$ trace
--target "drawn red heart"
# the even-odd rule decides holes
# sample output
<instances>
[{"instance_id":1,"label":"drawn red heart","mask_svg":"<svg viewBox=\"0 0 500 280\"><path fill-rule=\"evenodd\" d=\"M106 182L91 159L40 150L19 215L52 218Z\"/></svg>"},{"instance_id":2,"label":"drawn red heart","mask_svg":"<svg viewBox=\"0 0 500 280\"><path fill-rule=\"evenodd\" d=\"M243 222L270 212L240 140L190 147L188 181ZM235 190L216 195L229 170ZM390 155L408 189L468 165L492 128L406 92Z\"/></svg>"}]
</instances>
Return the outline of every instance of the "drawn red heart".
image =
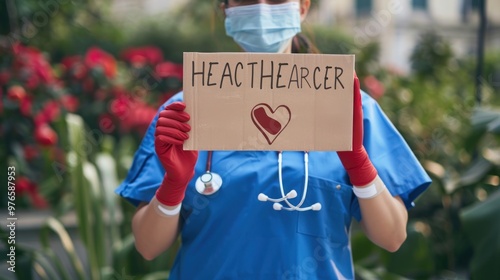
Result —
<instances>
[{"instance_id":1,"label":"drawn red heart","mask_svg":"<svg viewBox=\"0 0 500 280\"><path fill-rule=\"evenodd\" d=\"M267 103L260 103L253 107L251 114L252 120L255 125L264 136L270 146L274 142L281 132L285 129L289 122L291 118L291 112L289 108L285 105L279 105L274 111Z\"/></svg>"}]
</instances>

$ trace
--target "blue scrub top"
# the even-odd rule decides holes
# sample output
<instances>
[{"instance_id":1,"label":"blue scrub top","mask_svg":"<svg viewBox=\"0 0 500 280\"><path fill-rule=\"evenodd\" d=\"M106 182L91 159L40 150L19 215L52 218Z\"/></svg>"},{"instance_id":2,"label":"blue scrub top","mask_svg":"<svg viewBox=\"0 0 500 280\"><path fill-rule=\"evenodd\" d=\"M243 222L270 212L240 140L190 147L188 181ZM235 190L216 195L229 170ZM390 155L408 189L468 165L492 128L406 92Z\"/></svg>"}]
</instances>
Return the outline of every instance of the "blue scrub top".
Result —
<instances>
[{"instance_id":1,"label":"blue scrub top","mask_svg":"<svg viewBox=\"0 0 500 280\"><path fill-rule=\"evenodd\" d=\"M281 198L278 176L278 153L273 151L217 151L213 153L212 171L221 175L223 182L221 189L209 197L198 193L194 186L197 178L205 172L207 151L200 151L194 177L188 185L181 212L182 229L181 234L182 244L171 271L169 279L354 279L354 274L349 235L352 217L359 221L362 219L358 201L354 194L345 170L335 152L309 152L309 187L303 208L320 201L322 207L321 211L274 211L272 202L262 202L257 199L260 192L272 198ZM366 94L362 93L364 117L364 145L377 171L393 196L400 196L408 208L413 207L413 201L430 185L430 179L404 140L374 100ZM163 178L164 170L155 154L154 143L154 132L157 119L157 115L152 122L136 154L128 175L115 192L135 205L141 202L150 202ZM290 201L296 205L302 197L305 178L303 152L285 152L283 154L283 183L286 193L294 188L299 195ZM160 109L173 102L184 100L180 92L166 102Z\"/></svg>"}]
</instances>

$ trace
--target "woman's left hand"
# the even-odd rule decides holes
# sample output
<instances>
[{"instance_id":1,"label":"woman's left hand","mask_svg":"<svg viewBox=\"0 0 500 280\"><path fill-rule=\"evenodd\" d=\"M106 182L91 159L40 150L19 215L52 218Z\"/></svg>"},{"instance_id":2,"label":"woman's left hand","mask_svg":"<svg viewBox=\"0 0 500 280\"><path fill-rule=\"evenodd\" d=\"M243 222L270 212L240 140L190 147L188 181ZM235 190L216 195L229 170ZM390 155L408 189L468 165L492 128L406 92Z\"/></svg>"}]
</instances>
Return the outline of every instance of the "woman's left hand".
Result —
<instances>
[{"instance_id":1,"label":"woman's left hand","mask_svg":"<svg viewBox=\"0 0 500 280\"><path fill-rule=\"evenodd\" d=\"M338 152L338 155L349 176L351 183L355 186L365 186L374 180L377 175L377 171L371 162L363 145L363 113L360 88L359 79L355 73L354 80L354 87L353 92L354 98L353 105L354 103L353 112L353 140L352 151Z\"/></svg>"}]
</instances>

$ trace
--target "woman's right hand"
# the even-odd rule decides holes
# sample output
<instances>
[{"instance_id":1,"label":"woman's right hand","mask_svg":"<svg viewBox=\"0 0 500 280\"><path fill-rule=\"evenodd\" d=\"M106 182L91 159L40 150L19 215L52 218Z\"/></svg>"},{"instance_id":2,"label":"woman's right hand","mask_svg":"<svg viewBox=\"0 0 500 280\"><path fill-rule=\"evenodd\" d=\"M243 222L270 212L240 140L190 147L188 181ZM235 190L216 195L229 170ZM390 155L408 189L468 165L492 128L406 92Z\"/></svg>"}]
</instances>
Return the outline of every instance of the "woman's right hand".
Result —
<instances>
[{"instance_id":1,"label":"woman's right hand","mask_svg":"<svg viewBox=\"0 0 500 280\"><path fill-rule=\"evenodd\" d=\"M192 129L186 122L191 118L184 110L186 106L184 102L174 102L161 111L156 125L155 136L155 151L166 172L163 182L156 193L156 197L159 202L167 206L174 206L178 205L182 202L187 185L194 174L194 169L198 155L198 151L183 151L183 142L189 138L188 132Z\"/></svg>"}]
</instances>

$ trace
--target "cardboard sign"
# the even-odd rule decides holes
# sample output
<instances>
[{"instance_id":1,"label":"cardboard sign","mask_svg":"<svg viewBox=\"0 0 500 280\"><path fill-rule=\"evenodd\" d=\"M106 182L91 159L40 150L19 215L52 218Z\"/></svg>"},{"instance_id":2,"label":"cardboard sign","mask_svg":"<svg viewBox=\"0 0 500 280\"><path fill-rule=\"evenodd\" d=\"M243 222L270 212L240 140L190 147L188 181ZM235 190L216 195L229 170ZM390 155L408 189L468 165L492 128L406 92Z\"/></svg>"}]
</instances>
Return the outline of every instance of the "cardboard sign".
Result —
<instances>
[{"instance_id":1,"label":"cardboard sign","mask_svg":"<svg viewBox=\"0 0 500 280\"><path fill-rule=\"evenodd\" d=\"M348 151L352 149L352 138L354 55L293 54L231 53L184 53L184 74L183 87L187 113L191 116L189 123L191 127L190 137L184 144L185 150L286 150L309 151L317 150Z\"/></svg>"}]
</instances>

